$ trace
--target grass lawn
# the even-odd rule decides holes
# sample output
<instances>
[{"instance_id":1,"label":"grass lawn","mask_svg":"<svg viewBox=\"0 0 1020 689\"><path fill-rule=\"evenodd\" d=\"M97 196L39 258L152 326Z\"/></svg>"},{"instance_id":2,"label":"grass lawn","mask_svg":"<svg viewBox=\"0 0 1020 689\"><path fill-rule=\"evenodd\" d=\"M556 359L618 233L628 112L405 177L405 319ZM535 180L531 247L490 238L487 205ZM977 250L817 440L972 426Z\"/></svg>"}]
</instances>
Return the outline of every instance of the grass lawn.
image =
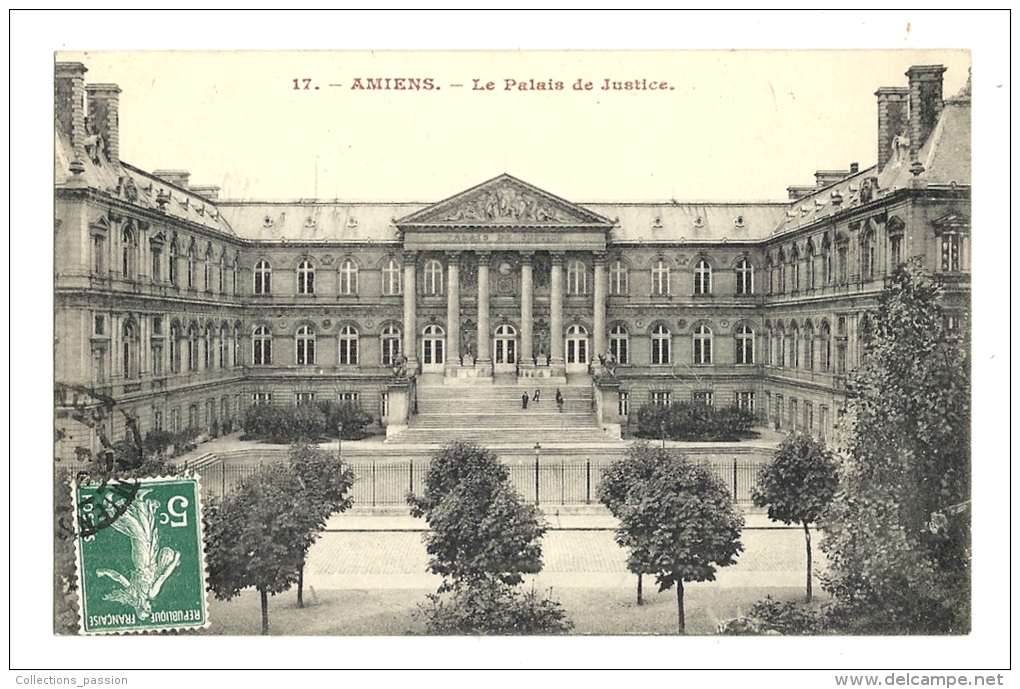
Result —
<instances>
[{"instance_id":1,"label":"grass lawn","mask_svg":"<svg viewBox=\"0 0 1020 689\"><path fill-rule=\"evenodd\" d=\"M424 634L424 624L412 615L431 590L372 589L368 590L305 591L306 608L298 608L294 590L269 599L270 633L274 635L298 635L383 636ZM575 626L573 633L577 635L661 635L677 633L677 612L675 589L658 594L654 582L645 579L645 606L636 606L634 588L621 589L561 588L553 591L552 597L561 602ZM757 601L768 595L780 600L798 600L804 595L798 588L720 588L708 584L685 588L686 627L688 635L714 635L718 623L745 613ZM230 602L210 600L211 635L258 635L262 631L258 592L247 590Z\"/></svg>"}]
</instances>

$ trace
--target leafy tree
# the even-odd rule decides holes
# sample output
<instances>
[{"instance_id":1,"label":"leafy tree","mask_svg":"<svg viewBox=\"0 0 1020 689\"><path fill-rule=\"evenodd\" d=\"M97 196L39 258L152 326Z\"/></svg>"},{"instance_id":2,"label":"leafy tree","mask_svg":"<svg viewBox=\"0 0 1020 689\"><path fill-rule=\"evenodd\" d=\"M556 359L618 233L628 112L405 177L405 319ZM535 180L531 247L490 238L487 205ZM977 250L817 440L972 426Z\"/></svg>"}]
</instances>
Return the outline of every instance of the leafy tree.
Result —
<instances>
[{"instance_id":1,"label":"leafy tree","mask_svg":"<svg viewBox=\"0 0 1020 689\"><path fill-rule=\"evenodd\" d=\"M491 579L510 585L522 583L522 574L539 572L542 566L540 540L546 530L535 507L523 504L510 485L508 470L491 451L469 443L458 442L444 449L433 458L426 473L424 494L420 497L409 494L407 499L414 517L425 517L431 529L426 536L427 552L431 555L428 570L447 578L439 592L451 589L453 584Z\"/></svg>"},{"instance_id":2,"label":"leafy tree","mask_svg":"<svg viewBox=\"0 0 1020 689\"><path fill-rule=\"evenodd\" d=\"M620 518L625 510L630 489L637 484L650 479L655 464L660 461L668 461L669 457L662 452L651 448L646 444L634 444L628 450L627 457L613 462L603 473L597 491L599 501L608 508L614 517ZM655 570L649 559L649 555L641 538L631 538L631 534L626 534L626 542L620 542L621 546L627 549L629 553L627 563L628 569L637 575L637 605L643 605L643 574L655 574Z\"/></svg>"},{"instance_id":3,"label":"leafy tree","mask_svg":"<svg viewBox=\"0 0 1020 689\"><path fill-rule=\"evenodd\" d=\"M821 544L829 559L829 571L823 584L837 599L841 623L849 630L870 633L966 633L970 627L970 365L967 339L945 328L941 286L912 263L897 269L883 292L873 320L872 334L864 343L860 366L849 379L847 409L842 425L841 485L821 522L826 533Z\"/></svg>"},{"instance_id":4,"label":"leafy tree","mask_svg":"<svg viewBox=\"0 0 1020 689\"><path fill-rule=\"evenodd\" d=\"M816 522L838 488L838 462L824 443L804 434L791 434L784 439L771 462L761 468L758 473L757 484L752 490L752 501L759 507L768 507L768 515L771 520L787 524L796 523L803 526L805 537L807 569L806 580L806 599L809 603L812 598L812 558L810 525Z\"/></svg>"},{"instance_id":5,"label":"leafy tree","mask_svg":"<svg viewBox=\"0 0 1020 689\"><path fill-rule=\"evenodd\" d=\"M619 510L620 523L615 539L655 573L660 592L676 586L677 594L679 634L685 633L684 582L714 580L716 568L734 564L743 547L739 539L744 520L736 509L726 486L708 467L695 464L666 450L646 448L642 452L652 453L654 459L648 477L633 481Z\"/></svg>"},{"instance_id":6,"label":"leafy tree","mask_svg":"<svg viewBox=\"0 0 1020 689\"><path fill-rule=\"evenodd\" d=\"M336 455L313 446L299 444L292 447L289 456L290 466L296 473L303 490L303 497L308 502L306 506L315 512L323 525L333 514L345 511L353 505L353 498L349 495L355 480L354 471ZM298 574L298 604L303 607L303 579L304 567L307 556L307 549L302 556Z\"/></svg>"},{"instance_id":7,"label":"leafy tree","mask_svg":"<svg viewBox=\"0 0 1020 689\"><path fill-rule=\"evenodd\" d=\"M260 592L263 634L269 634L268 596L282 593L297 581L301 564L308 550L324 525L323 512L307 499L299 475L289 464L269 464L242 482L237 490L220 500L213 500L205 512L205 530L209 587L218 599L229 600L251 586Z\"/></svg>"}]
</instances>

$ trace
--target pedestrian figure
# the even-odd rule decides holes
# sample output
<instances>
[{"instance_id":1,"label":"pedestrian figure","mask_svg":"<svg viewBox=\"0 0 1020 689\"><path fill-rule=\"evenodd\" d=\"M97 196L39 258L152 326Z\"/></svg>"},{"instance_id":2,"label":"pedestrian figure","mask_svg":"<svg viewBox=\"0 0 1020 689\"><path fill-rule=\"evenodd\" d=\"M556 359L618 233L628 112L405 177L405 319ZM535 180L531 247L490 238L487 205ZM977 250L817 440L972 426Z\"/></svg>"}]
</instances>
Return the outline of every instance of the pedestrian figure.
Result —
<instances>
[{"instance_id":1,"label":"pedestrian figure","mask_svg":"<svg viewBox=\"0 0 1020 689\"><path fill-rule=\"evenodd\" d=\"M558 411L562 413L564 404L564 399L562 394L559 388L557 388L555 397L557 406L558 406Z\"/></svg>"},{"instance_id":2,"label":"pedestrian figure","mask_svg":"<svg viewBox=\"0 0 1020 689\"><path fill-rule=\"evenodd\" d=\"M536 403L538 403L540 399L540 389L536 389L533 396L532 401Z\"/></svg>"},{"instance_id":3,"label":"pedestrian figure","mask_svg":"<svg viewBox=\"0 0 1020 689\"><path fill-rule=\"evenodd\" d=\"M527 392L525 391L522 395L522 409L526 409L528 408L529 396Z\"/></svg>"}]
</instances>

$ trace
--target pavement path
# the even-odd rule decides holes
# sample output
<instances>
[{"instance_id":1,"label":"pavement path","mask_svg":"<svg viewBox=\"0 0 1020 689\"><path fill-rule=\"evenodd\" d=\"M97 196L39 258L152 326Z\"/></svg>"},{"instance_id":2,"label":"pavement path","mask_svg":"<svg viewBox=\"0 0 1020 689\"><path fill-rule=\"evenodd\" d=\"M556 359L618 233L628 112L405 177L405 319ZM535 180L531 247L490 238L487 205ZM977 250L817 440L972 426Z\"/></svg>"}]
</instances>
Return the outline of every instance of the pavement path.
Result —
<instances>
[{"instance_id":1,"label":"pavement path","mask_svg":"<svg viewBox=\"0 0 1020 689\"><path fill-rule=\"evenodd\" d=\"M426 572L428 558L423 541L423 522L406 517L342 515L331 520L329 528L311 549L306 569L306 583L317 589L433 589L438 587L441 578ZM561 517L561 528L551 529L543 539L543 571L531 579L538 587L593 588L629 586L634 578L626 569L624 551L613 541L612 516L594 518L590 515L576 515L571 518ZM723 588L757 586L780 587L804 587L805 559L803 531L790 528L747 528L741 537L745 548L736 565L718 570L716 581L692 586L709 585ZM824 566L824 556L814 547L816 566ZM563 520L587 526L563 527ZM813 543L817 544L817 535L813 534ZM386 529L387 524L397 528Z\"/></svg>"}]
</instances>

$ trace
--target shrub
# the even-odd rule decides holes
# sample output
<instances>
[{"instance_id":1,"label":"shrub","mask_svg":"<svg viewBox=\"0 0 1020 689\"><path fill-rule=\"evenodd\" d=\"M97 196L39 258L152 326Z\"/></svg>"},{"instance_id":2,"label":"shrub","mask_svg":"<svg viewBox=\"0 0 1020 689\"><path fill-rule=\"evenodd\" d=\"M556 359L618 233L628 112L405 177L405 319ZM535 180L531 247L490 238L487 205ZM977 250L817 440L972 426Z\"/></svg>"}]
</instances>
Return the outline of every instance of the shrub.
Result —
<instances>
[{"instance_id":1,"label":"shrub","mask_svg":"<svg viewBox=\"0 0 1020 689\"><path fill-rule=\"evenodd\" d=\"M752 412L734 406L718 408L709 405L686 402L680 402L667 405L645 404L638 410L638 428L636 436L646 438L659 438L663 436L671 440L694 441L733 441L754 436L751 430L755 420Z\"/></svg>"},{"instance_id":2,"label":"shrub","mask_svg":"<svg viewBox=\"0 0 1020 689\"><path fill-rule=\"evenodd\" d=\"M760 621L762 633L773 631L783 635L814 635L824 632L826 628L825 616L817 610L803 603L777 601L770 596L754 604L749 612L749 617Z\"/></svg>"},{"instance_id":3,"label":"shrub","mask_svg":"<svg viewBox=\"0 0 1020 689\"><path fill-rule=\"evenodd\" d=\"M324 401L314 404L307 404L290 407L279 407L271 405L255 405L247 409L242 423L243 439L251 439L277 444L314 443L329 438L336 438L339 425L343 423L343 440L355 440L367 437L366 427L373 422L372 416L363 411L357 403Z\"/></svg>"},{"instance_id":4,"label":"shrub","mask_svg":"<svg viewBox=\"0 0 1020 689\"><path fill-rule=\"evenodd\" d=\"M446 593L428 595L428 603L419 604L415 617L425 620L427 633L437 635L545 635L569 633L574 627L559 603L533 589L526 590L491 579L484 579L456 585Z\"/></svg>"}]
</instances>

